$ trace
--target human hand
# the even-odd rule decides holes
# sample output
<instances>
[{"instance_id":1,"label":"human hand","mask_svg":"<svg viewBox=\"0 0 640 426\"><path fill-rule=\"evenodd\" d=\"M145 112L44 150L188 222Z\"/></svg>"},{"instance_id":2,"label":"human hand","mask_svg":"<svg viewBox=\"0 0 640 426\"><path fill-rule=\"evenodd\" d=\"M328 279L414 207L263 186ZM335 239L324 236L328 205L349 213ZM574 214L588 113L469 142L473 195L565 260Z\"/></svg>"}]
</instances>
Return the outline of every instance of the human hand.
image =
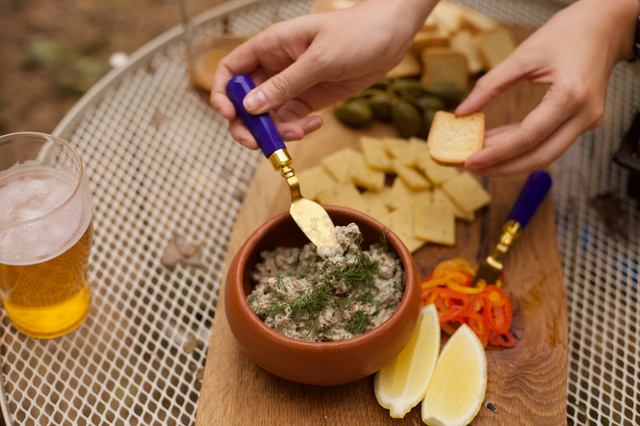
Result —
<instances>
[{"instance_id":1,"label":"human hand","mask_svg":"<svg viewBox=\"0 0 640 426\"><path fill-rule=\"evenodd\" d=\"M233 105L226 96L226 84L236 74L249 74L257 85L244 100L244 108L253 115L270 111L279 132L285 141L299 140L306 134L322 126L322 118L308 114L352 95L370 86L400 61L411 44L413 36L421 26L437 0L369 0L356 6L340 11L307 15L273 25L240 46L220 62L215 75L211 95L211 102L221 115L230 121L231 136L249 149L258 149L255 140L236 114Z\"/></svg>"},{"instance_id":2,"label":"human hand","mask_svg":"<svg viewBox=\"0 0 640 426\"><path fill-rule=\"evenodd\" d=\"M485 148L469 157L465 163L467 169L477 174L491 176L503 176L522 173L546 167L566 150L583 131L597 128L602 122L607 85L613 68L617 61L631 57L636 22L640 9L639 0L623 0L615 2L603 2L599 0L582 0L561 11L517 48L509 57L479 80L470 95L456 110L456 114L465 115L480 110L494 97L523 78L537 84L548 84L549 88L541 103L522 122L503 126L485 132Z\"/></svg>"}]
</instances>

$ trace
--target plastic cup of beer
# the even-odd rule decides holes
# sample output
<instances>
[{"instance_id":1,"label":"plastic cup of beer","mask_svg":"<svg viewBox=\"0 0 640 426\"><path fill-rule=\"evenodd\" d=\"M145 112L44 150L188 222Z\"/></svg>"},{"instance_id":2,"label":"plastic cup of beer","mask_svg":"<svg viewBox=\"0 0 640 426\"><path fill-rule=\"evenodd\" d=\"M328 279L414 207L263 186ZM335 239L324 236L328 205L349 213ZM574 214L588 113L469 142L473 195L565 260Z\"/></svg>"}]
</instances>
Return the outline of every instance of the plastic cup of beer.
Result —
<instances>
[{"instance_id":1,"label":"plastic cup of beer","mask_svg":"<svg viewBox=\"0 0 640 426\"><path fill-rule=\"evenodd\" d=\"M90 284L88 278L88 263L93 234L91 193L81 159L69 144L53 136L40 133L15 133L0 137L0 290L5 310L16 329L29 336L39 338L52 338L66 334L82 324L89 312L91 300Z\"/></svg>"}]
</instances>

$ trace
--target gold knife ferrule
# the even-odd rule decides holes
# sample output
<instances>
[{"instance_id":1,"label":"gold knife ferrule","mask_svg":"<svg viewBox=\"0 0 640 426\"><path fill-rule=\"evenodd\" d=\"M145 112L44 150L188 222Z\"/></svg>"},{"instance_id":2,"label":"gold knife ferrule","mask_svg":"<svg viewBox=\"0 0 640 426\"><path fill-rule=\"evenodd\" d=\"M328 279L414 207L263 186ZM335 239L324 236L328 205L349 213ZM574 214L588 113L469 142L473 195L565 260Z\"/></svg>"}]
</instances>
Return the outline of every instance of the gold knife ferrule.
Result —
<instances>
[{"instance_id":1,"label":"gold knife ferrule","mask_svg":"<svg viewBox=\"0 0 640 426\"><path fill-rule=\"evenodd\" d=\"M502 229L502 233L500 237L500 244L503 244L508 247L513 244L513 243L519 236L520 231L521 227L519 222L512 220L508 220L505 224Z\"/></svg>"},{"instance_id":2,"label":"gold knife ferrule","mask_svg":"<svg viewBox=\"0 0 640 426\"><path fill-rule=\"evenodd\" d=\"M280 149L273 152L269 158L269 159L273 166L276 171L281 171L284 167L289 168L293 160L288 153L287 149Z\"/></svg>"},{"instance_id":3,"label":"gold knife ferrule","mask_svg":"<svg viewBox=\"0 0 640 426\"><path fill-rule=\"evenodd\" d=\"M500 235L500 239L495 251L492 257L499 261L501 256L507 252L509 248L515 241L519 236L520 231L521 227L519 222L512 220L508 220L505 224L502 229L502 234Z\"/></svg>"},{"instance_id":4,"label":"gold knife ferrule","mask_svg":"<svg viewBox=\"0 0 640 426\"><path fill-rule=\"evenodd\" d=\"M287 182L291 191L292 200L294 200L301 197L301 194L299 185L299 181L295 174L294 170L291 166L293 160L286 149L280 149L273 152L269 159L276 171L280 171L282 176Z\"/></svg>"}]
</instances>

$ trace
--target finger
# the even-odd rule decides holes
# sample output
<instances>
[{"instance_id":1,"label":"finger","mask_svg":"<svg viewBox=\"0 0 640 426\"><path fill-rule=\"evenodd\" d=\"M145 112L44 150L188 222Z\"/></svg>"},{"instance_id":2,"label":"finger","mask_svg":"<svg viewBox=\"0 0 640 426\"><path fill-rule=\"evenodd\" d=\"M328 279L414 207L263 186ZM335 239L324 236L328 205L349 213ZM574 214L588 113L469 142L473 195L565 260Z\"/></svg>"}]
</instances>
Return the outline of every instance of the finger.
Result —
<instances>
[{"instance_id":1,"label":"finger","mask_svg":"<svg viewBox=\"0 0 640 426\"><path fill-rule=\"evenodd\" d=\"M323 80L322 75L328 71L324 67L320 66L314 58L316 55L307 51L299 56L295 62L254 89L245 97L243 104L246 110L253 114L257 114L262 113L277 107L294 98L303 91Z\"/></svg>"},{"instance_id":2,"label":"finger","mask_svg":"<svg viewBox=\"0 0 640 426\"><path fill-rule=\"evenodd\" d=\"M286 102L279 108L277 110L276 114L279 119L284 122L293 122L299 119L308 115L312 111L310 107L304 102L298 99L293 99L293 100Z\"/></svg>"},{"instance_id":3,"label":"finger","mask_svg":"<svg viewBox=\"0 0 640 426\"><path fill-rule=\"evenodd\" d=\"M323 122L322 118L318 116L309 116L299 119L293 123L297 125L304 131L304 136L318 129L322 126Z\"/></svg>"},{"instance_id":4,"label":"finger","mask_svg":"<svg viewBox=\"0 0 640 426\"><path fill-rule=\"evenodd\" d=\"M513 123L511 124L505 125L493 128L485 131L485 147L487 147L487 139L494 137L507 132L510 132L516 129L520 124L521 123Z\"/></svg>"},{"instance_id":5,"label":"finger","mask_svg":"<svg viewBox=\"0 0 640 426\"><path fill-rule=\"evenodd\" d=\"M230 122L229 129L230 127L230 133L233 139L237 141L245 147L256 151L259 147L254 138L249 131L242 121L239 117L234 117Z\"/></svg>"},{"instance_id":6,"label":"finger","mask_svg":"<svg viewBox=\"0 0 640 426\"><path fill-rule=\"evenodd\" d=\"M507 176L530 172L536 170L546 168L554 160L567 150L576 139L587 127L587 123L580 117L575 116L568 120L553 133L535 148L527 152L516 157L492 166L483 169L475 170L474 173L487 176Z\"/></svg>"},{"instance_id":7,"label":"finger","mask_svg":"<svg viewBox=\"0 0 640 426\"><path fill-rule=\"evenodd\" d=\"M226 85L231 78L236 75L236 73L224 71L224 67L218 66L221 71L225 76L225 80L228 76L228 79L224 81L224 85L222 91L213 88L210 97L210 101L213 107L225 118L229 120L233 119L235 117L236 113L235 107L226 94ZM267 79L266 73L263 69L259 68L249 73L251 78L255 84L259 84ZM217 72L215 76L219 76Z\"/></svg>"},{"instance_id":8,"label":"finger","mask_svg":"<svg viewBox=\"0 0 640 426\"><path fill-rule=\"evenodd\" d=\"M251 72L258 66L257 57L252 52L251 46L256 41L250 40L233 51L218 64L212 85L210 100L213 107L225 118L229 120L234 119L236 112L234 106L228 98L226 94L226 86L230 79L238 74Z\"/></svg>"},{"instance_id":9,"label":"finger","mask_svg":"<svg viewBox=\"0 0 640 426\"><path fill-rule=\"evenodd\" d=\"M471 156L465 163L465 167L472 171L483 169L507 160L533 149L566 121L574 114L574 108L567 108L567 104L563 95L554 90L552 85L542 101L516 128L488 137L485 141L485 148Z\"/></svg>"},{"instance_id":10,"label":"finger","mask_svg":"<svg viewBox=\"0 0 640 426\"><path fill-rule=\"evenodd\" d=\"M294 141L302 139L306 135L318 129L322 126L323 122L322 118L318 116L307 116L292 122L275 122L276 128L284 141ZM258 145L253 136L239 117L230 120L230 132L233 139L237 141L242 145L250 149L258 149Z\"/></svg>"},{"instance_id":11,"label":"finger","mask_svg":"<svg viewBox=\"0 0 640 426\"><path fill-rule=\"evenodd\" d=\"M526 76L530 71L528 65L519 59L518 55L514 53L478 80L473 90L468 96L457 108L455 112L456 115L465 115L476 112L483 108L490 100Z\"/></svg>"}]
</instances>

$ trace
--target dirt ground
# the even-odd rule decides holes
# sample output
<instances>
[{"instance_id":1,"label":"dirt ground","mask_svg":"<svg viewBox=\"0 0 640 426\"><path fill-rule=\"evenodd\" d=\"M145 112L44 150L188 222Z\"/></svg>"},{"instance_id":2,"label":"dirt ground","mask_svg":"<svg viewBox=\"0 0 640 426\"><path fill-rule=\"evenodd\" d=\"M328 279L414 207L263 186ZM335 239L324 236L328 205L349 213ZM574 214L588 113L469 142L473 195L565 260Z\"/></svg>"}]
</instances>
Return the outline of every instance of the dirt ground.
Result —
<instances>
[{"instance_id":1,"label":"dirt ground","mask_svg":"<svg viewBox=\"0 0 640 426\"><path fill-rule=\"evenodd\" d=\"M51 132L76 101L103 75L110 69L108 59L115 51L130 54L158 35L180 23L179 5L177 0L0 0L0 100L0 135L18 131L30 131ZM186 0L188 12L192 16L226 1L224 0Z\"/></svg>"}]
</instances>

